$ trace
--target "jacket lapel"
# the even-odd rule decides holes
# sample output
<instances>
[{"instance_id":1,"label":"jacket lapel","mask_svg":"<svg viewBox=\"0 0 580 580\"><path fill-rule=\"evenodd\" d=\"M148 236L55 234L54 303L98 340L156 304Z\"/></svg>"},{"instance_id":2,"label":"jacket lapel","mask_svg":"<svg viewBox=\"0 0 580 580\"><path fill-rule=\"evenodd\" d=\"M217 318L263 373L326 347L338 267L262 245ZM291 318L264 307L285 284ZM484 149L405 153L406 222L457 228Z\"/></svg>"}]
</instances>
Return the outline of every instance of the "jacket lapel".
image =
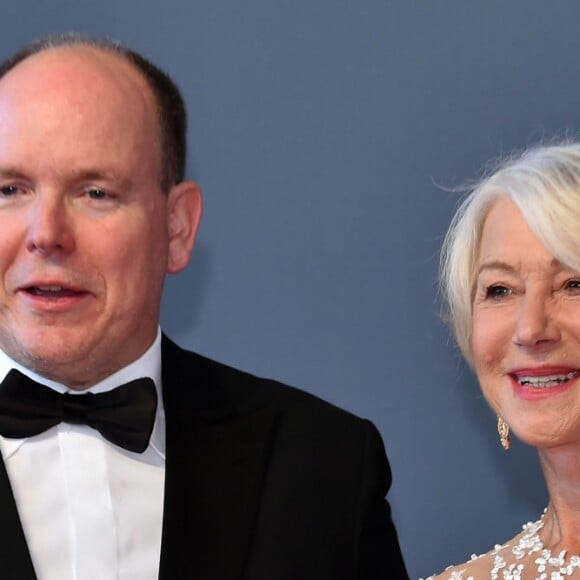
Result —
<instances>
[{"instance_id":1,"label":"jacket lapel","mask_svg":"<svg viewBox=\"0 0 580 580\"><path fill-rule=\"evenodd\" d=\"M37 580L26 542L16 505L3 459L0 456L0 511L1 515L0 534L0 577L5 580Z\"/></svg>"},{"instance_id":2,"label":"jacket lapel","mask_svg":"<svg viewBox=\"0 0 580 580\"><path fill-rule=\"evenodd\" d=\"M164 402L166 413L166 470L164 516L160 572L160 578L164 580L194 576L201 580L237 580L243 577L253 535L276 424L277 412L271 408L259 408L240 412L219 394L220 389L207 374L200 372L196 379L192 377L192 368L185 369L176 359L168 371L166 365L172 357L165 355L168 349L164 347ZM175 368L181 368L180 384L174 386Z\"/></svg>"}]
</instances>

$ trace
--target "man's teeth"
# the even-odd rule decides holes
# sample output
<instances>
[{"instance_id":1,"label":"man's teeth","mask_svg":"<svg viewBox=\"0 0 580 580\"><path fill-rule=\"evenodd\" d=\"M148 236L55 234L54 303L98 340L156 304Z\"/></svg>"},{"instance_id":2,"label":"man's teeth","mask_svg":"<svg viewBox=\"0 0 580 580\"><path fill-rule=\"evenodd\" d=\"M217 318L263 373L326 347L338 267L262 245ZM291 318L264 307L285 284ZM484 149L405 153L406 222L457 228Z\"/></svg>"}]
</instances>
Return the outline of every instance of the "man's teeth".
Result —
<instances>
[{"instance_id":1,"label":"man's teeth","mask_svg":"<svg viewBox=\"0 0 580 580\"><path fill-rule=\"evenodd\" d=\"M30 293L38 296L51 297L57 297L62 296L66 292L64 287L57 285L44 285L42 286L34 286L29 289Z\"/></svg>"},{"instance_id":2,"label":"man's teeth","mask_svg":"<svg viewBox=\"0 0 580 580\"><path fill-rule=\"evenodd\" d=\"M576 377L580 374L580 371L573 371L563 375L551 375L539 377L518 377L518 382L522 385L540 389L554 387L563 384Z\"/></svg>"}]
</instances>

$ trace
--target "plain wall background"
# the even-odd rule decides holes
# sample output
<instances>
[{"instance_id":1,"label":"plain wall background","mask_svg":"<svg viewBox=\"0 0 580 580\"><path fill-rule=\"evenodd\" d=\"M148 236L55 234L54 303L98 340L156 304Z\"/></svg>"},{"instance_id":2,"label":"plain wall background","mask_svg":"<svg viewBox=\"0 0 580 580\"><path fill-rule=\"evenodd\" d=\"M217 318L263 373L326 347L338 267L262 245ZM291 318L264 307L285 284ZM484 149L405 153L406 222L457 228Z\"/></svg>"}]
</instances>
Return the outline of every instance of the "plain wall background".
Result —
<instances>
[{"instance_id":1,"label":"plain wall background","mask_svg":"<svg viewBox=\"0 0 580 580\"><path fill-rule=\"evenodd\" d=\"M570 1L549 2L534 0L473 2L388 0L125 0L24 0L3 4L0 56L5 57L28 40L48 33L74 30L121 39L169 71L183 90L190 112L189 175L199 181L205 193L205 215L193 261L185 273L168 281L162 327L181 344L238 367L294 384L374 421L384 435L395 478L390 498L411 577L417 578L463 560L515 534L523 522L537 518L547 501L534 451L517 444L507 455L497 444L494 418L481 396L473 376L460 361L438 316L436 277L438 248L457 198L449 189L475 176L489 158L553 136L576 135L580 113L580 4Z\"/></svg>"}]
</instances>

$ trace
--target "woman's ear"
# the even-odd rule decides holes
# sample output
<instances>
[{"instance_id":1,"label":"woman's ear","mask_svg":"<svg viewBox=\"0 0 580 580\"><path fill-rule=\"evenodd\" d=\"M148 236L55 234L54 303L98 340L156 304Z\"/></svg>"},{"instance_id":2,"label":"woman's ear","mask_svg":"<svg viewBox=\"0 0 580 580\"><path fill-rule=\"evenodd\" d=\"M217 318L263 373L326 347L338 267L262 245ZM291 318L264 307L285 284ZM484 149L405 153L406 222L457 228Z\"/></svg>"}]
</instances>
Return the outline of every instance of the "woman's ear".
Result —
<instances>
[{"instance_id":1,"label":"woman's ear","mask_svg":"<svg viewBox=\"0 0 580 580\"><path fill-rule=\"evenodd\" d=\"M168 223L169 245L167 267L167 273L176 273L182 271L187 265L192 253L202 213L202 199L201 190L194 181L184 181L172 187L168 194Z\"/></svg>"}]
</instances>

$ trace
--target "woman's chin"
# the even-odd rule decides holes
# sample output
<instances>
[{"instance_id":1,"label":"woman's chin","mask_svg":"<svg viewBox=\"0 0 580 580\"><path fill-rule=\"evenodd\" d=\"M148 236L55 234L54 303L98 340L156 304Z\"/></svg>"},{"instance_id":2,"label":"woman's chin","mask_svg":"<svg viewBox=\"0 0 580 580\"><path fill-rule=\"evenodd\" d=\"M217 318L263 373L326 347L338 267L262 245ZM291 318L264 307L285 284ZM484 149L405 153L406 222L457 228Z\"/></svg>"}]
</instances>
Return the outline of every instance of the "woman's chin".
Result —
<instances>
[{"instance_id":1,"label":"woman's chin","mask_svg":"<svg viewBox=\"0 0 580 580\"><path fill-rule=\"evenodd\" d=\"M548 425L543 424L522 426L516 425L511 426L511 430L515 436L523 443L534 447L538 449L552 449L568 445L576 445L580 446L580 425L576 425L574 429L566 429L556 423Z\"/></svg>"}]
</instances>

